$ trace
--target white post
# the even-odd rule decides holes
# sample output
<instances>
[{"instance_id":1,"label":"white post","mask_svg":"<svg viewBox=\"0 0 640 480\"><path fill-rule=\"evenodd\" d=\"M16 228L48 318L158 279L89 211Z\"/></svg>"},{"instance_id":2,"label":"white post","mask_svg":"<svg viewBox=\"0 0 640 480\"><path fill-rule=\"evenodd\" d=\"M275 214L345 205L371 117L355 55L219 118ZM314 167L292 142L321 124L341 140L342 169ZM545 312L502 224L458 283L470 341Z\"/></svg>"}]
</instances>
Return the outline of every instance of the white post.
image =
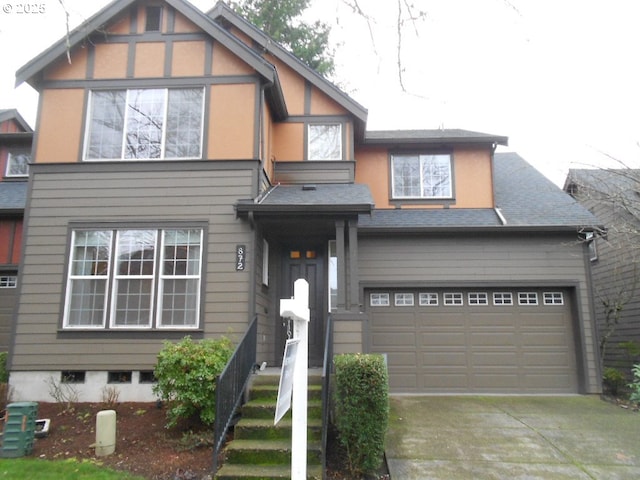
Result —
<instances>
[{"instance_id":1,"label":"white post","mask_svg":"<svg viewBox=\"0 0 640 480\"><path fill-rule=\"evenodd\" d=\"M281 300L280 313L282 317L291 318L294 324L293 335L300 340L295 362L294 371L292 401L292 449L291 480L307 480L307 417L308 373L308 323L310 318L309 303L309 286L307 281L299 278L294 284L294 297L290 300Z\"/></svg>"}]
</instances>

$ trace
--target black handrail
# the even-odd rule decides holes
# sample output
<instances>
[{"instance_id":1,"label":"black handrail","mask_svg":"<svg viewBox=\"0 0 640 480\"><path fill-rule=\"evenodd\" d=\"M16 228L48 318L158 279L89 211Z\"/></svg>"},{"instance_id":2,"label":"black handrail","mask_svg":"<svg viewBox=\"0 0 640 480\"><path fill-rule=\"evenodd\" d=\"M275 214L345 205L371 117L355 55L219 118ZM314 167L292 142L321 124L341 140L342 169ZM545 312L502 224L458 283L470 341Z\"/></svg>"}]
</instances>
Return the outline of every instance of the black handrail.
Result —
<instances>
[{"instance_id":1,"label":"black handrail","mask_svg":"<svg viewBox=\"0 0 640 480\"><path fill-rule=\"evenodd\" d=\"M216 397L216 408L214 430L213 474L217 473L218 463L218 456L223 445L227 430L231 424L234 414L240 403L251 374L254 369L256 362L257 332L257 317L255 317L248 328L223 371L216 379L215 393Z\"/></svg>"},{"instance_id":2,"label":"black handrail","mask_svg":"<svg viewBox=\"0 0 640 480\"><path fill-rule=\"evenodd\" d=\"M333 323L330 313L327 319L327 324L324 349L324 353L322 377L322 440L321 440L323 480L326 479L327 442L330 405L330 378L332 369L333 357Z\"/></svg>"}]
</instances>

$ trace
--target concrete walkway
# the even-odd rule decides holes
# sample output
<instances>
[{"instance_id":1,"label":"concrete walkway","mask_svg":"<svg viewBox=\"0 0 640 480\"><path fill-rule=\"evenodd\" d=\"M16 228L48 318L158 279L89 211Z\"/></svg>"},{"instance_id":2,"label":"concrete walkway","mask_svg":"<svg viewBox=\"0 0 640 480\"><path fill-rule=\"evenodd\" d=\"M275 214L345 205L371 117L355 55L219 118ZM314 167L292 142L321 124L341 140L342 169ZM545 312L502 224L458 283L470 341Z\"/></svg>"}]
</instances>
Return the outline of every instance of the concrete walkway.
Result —
<instances>
[{"instance_id":1,"label":"concrete walkway","mask_svg":"<svg viewBox=\"0 0 640 480\"><path fill-rule=\"evenodd\" d=\"M553 479L580 480L584 479L613 480L640 479L640 414L605 402L596 397L573 396L561 397L500 397L394 396L391 400L390 426L386 443L386 453L392 480L410 480L505 479L514 480Z\"/></svg>"}]
</instances>

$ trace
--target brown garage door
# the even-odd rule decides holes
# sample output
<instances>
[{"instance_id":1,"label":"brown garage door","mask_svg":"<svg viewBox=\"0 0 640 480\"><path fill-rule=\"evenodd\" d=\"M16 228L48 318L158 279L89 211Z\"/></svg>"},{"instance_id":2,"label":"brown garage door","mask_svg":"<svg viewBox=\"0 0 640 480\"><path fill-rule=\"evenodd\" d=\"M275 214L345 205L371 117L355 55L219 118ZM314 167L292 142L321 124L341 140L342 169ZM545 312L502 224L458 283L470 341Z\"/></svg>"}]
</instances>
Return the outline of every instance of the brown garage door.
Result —
<instances>
[{"instance_id":1,"label":"brown garage door","mask_svg":"<svg viewBox=\"0 0 640 480\"><path fill-rule=\"evenodd\" d=\"M372 290L367 292L367 302L370 319L370 351L388 355L391 392L423 393L577 393L577 375L569 291L559 289L423 290Z\"/></svg>"}]
</instances>

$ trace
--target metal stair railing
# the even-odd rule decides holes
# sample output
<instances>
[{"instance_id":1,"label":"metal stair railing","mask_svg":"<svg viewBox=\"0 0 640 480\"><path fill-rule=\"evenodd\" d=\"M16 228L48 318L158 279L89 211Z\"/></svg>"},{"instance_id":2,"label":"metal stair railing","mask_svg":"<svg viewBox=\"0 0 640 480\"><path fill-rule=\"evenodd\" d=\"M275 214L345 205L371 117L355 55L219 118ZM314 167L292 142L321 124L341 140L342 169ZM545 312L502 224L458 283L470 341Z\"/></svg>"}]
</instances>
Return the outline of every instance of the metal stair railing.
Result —
<instances>
[{"instance_id":1,"label":"metal stair railing","mask_svg":"<svg viewBox=\"0 0 640 480\"><path fill-rule=\"evenodd\" d=\"M241 341L236 348L231 358L222 372L216 379L215 393L216 397L216 408L214 428L213 475L218 471L218 457L235 412L240 404L246 387L256 364L257 332L257 315L250 324Z\"/></svg>"},{"instance_id":2,"label":"metal stair railing","mask_svg":"<svg viewBox=\"0 0 640 480\"><path fill-rule=\"evenodd\" d=\"M326 479L327 442L330 404L330 378L332 369L333 357L333 323L330 313L327 319L327 326L325 339L322 378L322 440L321 438L323 480Z\"/></svg>"}]
</instances>

